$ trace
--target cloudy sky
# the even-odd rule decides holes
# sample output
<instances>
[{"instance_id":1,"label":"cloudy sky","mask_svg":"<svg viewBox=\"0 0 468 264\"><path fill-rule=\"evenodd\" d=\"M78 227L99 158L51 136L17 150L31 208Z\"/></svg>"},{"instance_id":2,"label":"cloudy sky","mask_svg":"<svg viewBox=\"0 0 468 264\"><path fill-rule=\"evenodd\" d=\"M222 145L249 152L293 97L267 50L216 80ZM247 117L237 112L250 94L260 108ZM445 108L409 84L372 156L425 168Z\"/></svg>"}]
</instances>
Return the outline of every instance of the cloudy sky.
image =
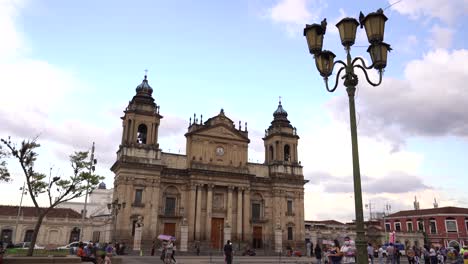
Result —
<instances>
[{"instance_id":1,"label":"cloudy sky","mask_svg":"<svg viewBox=\"0 0 468 264\"><path fill-rule=\"evenodd\" d=\"M384 7L387 18L385 39L392 47L382 86L372 87L360 79L356 101L361 168L365 204L370 202L373 211L381 211L389 203L394 211L412 208L412 201L417 197L423 208L431 207L435 197L441 206L468 206L466 187L468 147L468 97L467 36L463 28L468 22L468 0L453 0L442 3L437 0L401 0L333 1L315 0L163 1L84 1L0 0L0 138L10 136L17 141L39 135L41 146L38 169L63 176L72 173L66 157L74 150L87 150L95 140L98 161L97 172L105 176L108 187L113 185L113 175L109 169L115 159L121 133L120 117L147 69L149 81L164 118L160 130L160 146L165 152L185 153L185 133L190 116L203 114L205 118L216 115L221 107L235 121L248 122L250 140L249 159L253 162L263 162L263 131L268 127L280 96L292 122L300 136L299 154L309 183L305 186L306 219L335 219L349 222L354 216L351 153L347 96L342 86L333 94L327 92L308 51L302 32L305 23L317 23L326 17L329 23L324 46L343 60L344 54L335 25L341 18L348 16L358 17L360 11L368 13ZM14 162L9 160L14 178L13 182L0 185L0 203L18 205L23 178ZM364 31L360 29L351 54L370 60L366 50L368 45Z\"/></svg>"}]
</instances>

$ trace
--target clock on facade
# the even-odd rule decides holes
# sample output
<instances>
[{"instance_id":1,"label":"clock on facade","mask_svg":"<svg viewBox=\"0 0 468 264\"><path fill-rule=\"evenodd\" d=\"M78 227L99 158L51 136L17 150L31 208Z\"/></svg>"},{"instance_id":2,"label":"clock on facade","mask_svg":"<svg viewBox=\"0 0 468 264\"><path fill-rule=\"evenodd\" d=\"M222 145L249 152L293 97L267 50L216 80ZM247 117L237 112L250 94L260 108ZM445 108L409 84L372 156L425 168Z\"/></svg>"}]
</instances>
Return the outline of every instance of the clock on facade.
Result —
<instances>
[{"instance_id":1,"label":"clock on facade","mask_svg":"<svg viewBox=\"0 0 468 264\"><path fill-rule=\"evenodd\" d=\"M219 156L223 156L224 154L224 149L221 147L217 147L216 150L216 155Z\"/></svg>"}]
</instances>

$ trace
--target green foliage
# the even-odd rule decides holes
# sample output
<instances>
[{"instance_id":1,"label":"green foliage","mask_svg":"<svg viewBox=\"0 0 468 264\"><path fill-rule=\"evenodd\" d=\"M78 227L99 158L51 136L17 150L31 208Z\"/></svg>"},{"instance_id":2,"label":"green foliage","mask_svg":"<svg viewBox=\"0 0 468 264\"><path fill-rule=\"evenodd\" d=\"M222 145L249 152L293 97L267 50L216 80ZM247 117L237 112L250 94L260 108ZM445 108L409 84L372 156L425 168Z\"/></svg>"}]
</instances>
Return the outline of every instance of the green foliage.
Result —
<instances>
[{"instance_id":1,"label":"green foliage","mask_svg":"<svg viewBox=\"0 0 468 264\"><path fill-rule=\"evenodd\" d=\"M36 142L37 138L32 140L23 140L19 148L9 138L6 140L1 138L1 142L8 148L9 152L2 151L0 158L9 154L18 160L23 170L26 180L27 186L34 203L38 207L36 199L40 194L47 193L49 197L50 207L52 208L59 204L81 196L95 189L103 177L90 173L92 164L88 157L88 151L78 151L69 156L71 165L73 172L70 176L65 179L57 176L52 177L34 170L34 166L38 156L36 149L41 146ZM4 164L6 172L6 164Z\"/></svg>"},{"instance_id":2,"label":"green foliage","mask_svg":"<svg viewBox=\"0 0 468 264\"><path fill-rule=\"evenodd\" d=\"M2 149L2 145L0 145L0 182L4 181L7 182L11 180L9 172L7 168L7 164L5 158L9 157L8 156L8 153L4 150Z\"/></svg>"},{"instance_id":3,"label":"green foliage","mask_svg":"<svg viewBox=\"0 0 468 264\"><path fill-rule=\"evenodd\" d=\"M51 256L49 255L56 256L66 256L69 254L69 250L66 249L62 250L56 250L58 249L52 250L40 249L36 249L34 252L34 256ZM27 254L27 249L21 248L8 248L10 249L6 249L5 254L7 256L26 256Z\"/></svg>"}]
</instances>

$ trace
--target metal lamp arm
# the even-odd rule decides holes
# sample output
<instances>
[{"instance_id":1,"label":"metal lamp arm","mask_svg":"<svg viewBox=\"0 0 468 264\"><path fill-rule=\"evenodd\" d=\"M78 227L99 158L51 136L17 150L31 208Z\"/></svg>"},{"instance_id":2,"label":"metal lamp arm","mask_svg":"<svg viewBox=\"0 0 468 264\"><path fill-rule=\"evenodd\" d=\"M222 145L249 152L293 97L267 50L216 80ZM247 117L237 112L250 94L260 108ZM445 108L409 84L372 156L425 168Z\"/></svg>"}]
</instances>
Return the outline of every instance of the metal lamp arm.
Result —
<instances>
[{"instance_id":1,"label":"metal lamp arm","mask_svg":"<svg viewBox=\"0 0 468 264\"><path fill-rule=\"evenodd\" d=\"M324 77L325 85L326 83L326 88L328 92L334 92L336 89L338 85L338 81L341 71L345 69L345 67L341 67L337 73L334 87L331 89L329 88L328 81L328 77Z\"/></svg>"},{"instance_id":2,"label":"metal lamp arm","mask_svg":"<svg viewBox=\"0 0 468 264\"><path fill-rule=\"evenodd\" d=\"M355 64L357 61L361 61L362 65L365 69L372 69L374 64L372 64L369 66L366 65L364 59L361 58L361 57L358 57L354 58L352 62L352 66L355 66ZM356 66L358 65L357 63Z\"/></svg>"},{"instance_id":3,"label":"metal lamp arm","mask_svg":"<svg viewBox=\"0 0 468 264\"><path fill-rule=\"evenodd\" d=\"M382 80L382 71L380 68L379 73L379 79L378 83L373 83L369 78L366 70L363 66L359 65L355 65L353 66L359 68L364 72L367 82L373 86L377 86L381 84Z\"/></svg>"}]
</instances>

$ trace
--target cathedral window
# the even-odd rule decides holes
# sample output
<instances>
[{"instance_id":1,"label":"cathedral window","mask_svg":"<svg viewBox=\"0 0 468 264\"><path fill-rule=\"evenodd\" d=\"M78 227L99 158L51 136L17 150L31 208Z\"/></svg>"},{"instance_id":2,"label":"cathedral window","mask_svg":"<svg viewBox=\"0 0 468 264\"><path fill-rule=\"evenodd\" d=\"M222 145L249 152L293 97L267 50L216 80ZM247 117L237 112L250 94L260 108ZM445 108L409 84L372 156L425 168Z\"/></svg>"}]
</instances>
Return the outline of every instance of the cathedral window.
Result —
<instances>
[{"instance_id":1,"label":"cathedral window","mask_svg":"<svg viewBox=\"0 0 468 264\"><path fill-rule=\"evenodd\" d=\"M142 205L142 199L143 191L142 189L138 189L136 190L135 191L134 203L133 205L135 206Z\"/></svg>"},{"instance_id":2,"label":"cathedral window","mask_svg":"<svg viewBox=\"0 0 468 264\"><path fill-rule=\"evenodd\" d=\"M284 161L290 161L290 147L289 145L285 145L284 148Z\"/></svg>"},{"instance_id":3,"label":"cathedral window","mask_svg":"<svg viewBox=\"0 0 468 264\"><path fill-rule=\"evenodd\" d=\"M176 205L176 198L172 197L166 197L165 202L165 215L168 216L173 216L175 215Z\"/></svg>"},{"instance_id":4,"label":"cathedral window","mask_svg":"<svg viewBox=\"0 0 468 264\"><path fill-rule=\"evenodd\" d=\"M270 145L269 150L269 152L270 160L274 160L274 151L273 146Z\"/></svg>"},{"instance_id":5,"label":"cathedral window","mask_svg":"<svg viewBox=\"0 0 468 264\"><path fill-rule=\"evenodd\" d=\"M137 137L137 143L142 144L146 144L147 140L147 126L145 124L141 124L138 126Z\"/></svg>"},{"instance_id":6,"label":"cathedral window","mask_svg":"<svg viewBox=\"0 0 468 264\"><path fill-rule=\"evenodd\" d=\"M261 220L263 217L263 206L264 202L262 197L260 193L256 193L252 196L251 201L251 212L252 220Z\"/></svg>"},{"instance_id":7,"label":"cathedral window","mask_svg":"<svg viewBox=\"0 0 468 264\"><path fill-rule=\"evenodd\" d=\"M293 240L293 227L287 227L287 239L289 240Z\"/></svg>"},{"instance_id":8,"label":"cathedral window","mask_svg":"<svg viewBox=\"0 0 468 264\"><path fill-rule=\"evenodd\" d=\"M25 233L24 240L22 241L27 242L31 242L32 240L32 236L34 232L33 230L27 230Z\"/></svg>"},{"instance_id":9,"label":"cathedral window","mask_svg":"<svg viewBox=\"0 0 468 264\"><path fill-rule=\"evenodd\" d=\"M287 203L287 214L288 216L292 216L293 214L293 202L292 200L288 200Z\"/></svg>"}]
</instances>

